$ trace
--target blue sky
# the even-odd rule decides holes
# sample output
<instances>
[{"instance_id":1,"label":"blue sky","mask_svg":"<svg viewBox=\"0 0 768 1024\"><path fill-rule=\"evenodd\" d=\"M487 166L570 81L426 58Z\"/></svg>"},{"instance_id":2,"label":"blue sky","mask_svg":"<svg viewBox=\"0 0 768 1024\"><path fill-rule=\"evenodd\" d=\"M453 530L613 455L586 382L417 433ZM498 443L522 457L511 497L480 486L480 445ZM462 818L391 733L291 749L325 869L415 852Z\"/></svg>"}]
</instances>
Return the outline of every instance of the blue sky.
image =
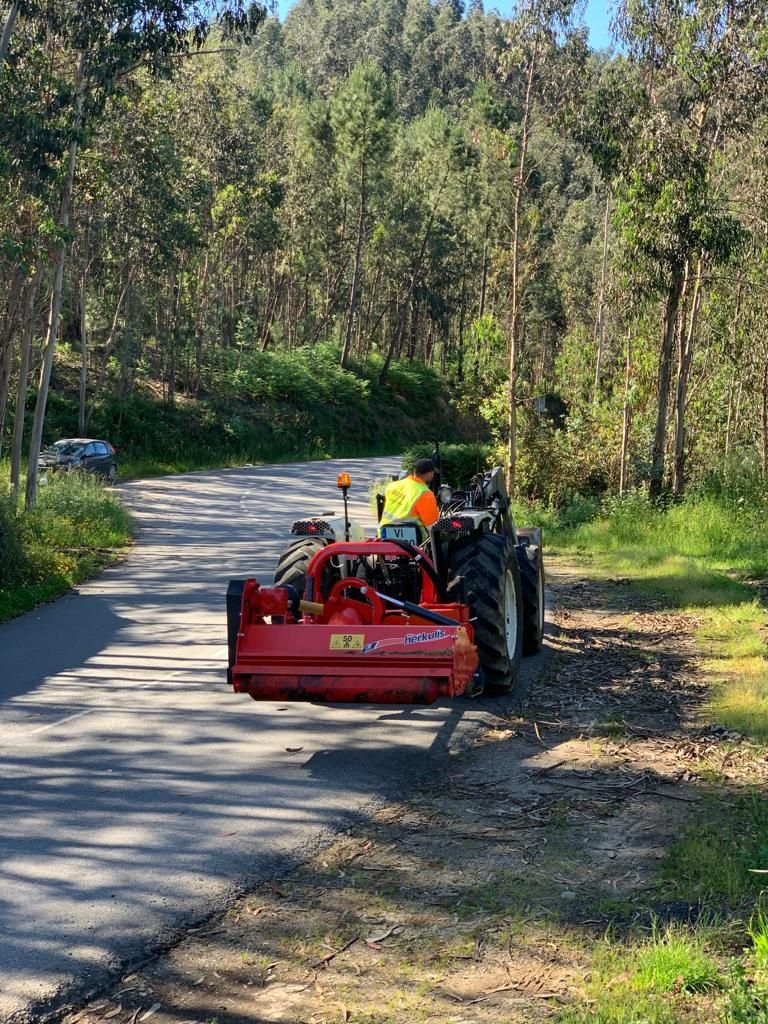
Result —
<instances>
[{"instance_id":1,"label":"blue sky","mask_svg":"<svg viewBox=\"0 0 768 1024\"><path fill-rule=\"evenodd\" d=\"M602 48L610 44L610 34L609 27L612 5L604 0L587 0L584 18L589 29L591 46L595 48ZM496 8L503 15L508 15L514 6L514 0L485 0L486 9ZM293 0L278 0L278 9L281 19L292 5Z\"/></svg>"}]
</instances>

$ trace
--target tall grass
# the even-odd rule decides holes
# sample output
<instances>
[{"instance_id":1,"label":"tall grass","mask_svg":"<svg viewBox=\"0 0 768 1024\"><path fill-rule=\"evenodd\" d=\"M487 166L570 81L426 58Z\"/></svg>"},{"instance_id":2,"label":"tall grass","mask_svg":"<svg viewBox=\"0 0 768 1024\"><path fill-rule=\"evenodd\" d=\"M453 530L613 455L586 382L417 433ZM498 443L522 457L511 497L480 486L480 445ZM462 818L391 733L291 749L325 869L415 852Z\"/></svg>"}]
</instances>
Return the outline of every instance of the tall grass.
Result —
<instances>
[{"instance_id":1,"label":"tall grass","mask_svg":"<svg viewBox=\"0 0 768 1024\"><path fill-rule=\"evenodd\" d=\"M556 542L583 551L610 554L620 562L625 561L641 566L654 566L670 558L694 559L701 567L716 570L734 570L757 577L768 575L768 532L765 528L765 508L742 502L734 503L705 494L665 509L653 506L641 491L622 498L608 499L601 508L599 518L571 527L563 522L556 534Z\"/></svg>"},{"instance_id":2,"label":"tall grass","mask_svg":"<svg viewBox=\"0 0 768 1024\"><path fill-rule=\"evenodd\" d=\"M51 475L40 489L37 505L32 512L25 513L17 508L11 498L0 467L0 621L13 617L44 601L51 600L116 558L119 552L132 538L131 518L114 493L97 478L74 472Z\"/></svg>"}]
</instances>

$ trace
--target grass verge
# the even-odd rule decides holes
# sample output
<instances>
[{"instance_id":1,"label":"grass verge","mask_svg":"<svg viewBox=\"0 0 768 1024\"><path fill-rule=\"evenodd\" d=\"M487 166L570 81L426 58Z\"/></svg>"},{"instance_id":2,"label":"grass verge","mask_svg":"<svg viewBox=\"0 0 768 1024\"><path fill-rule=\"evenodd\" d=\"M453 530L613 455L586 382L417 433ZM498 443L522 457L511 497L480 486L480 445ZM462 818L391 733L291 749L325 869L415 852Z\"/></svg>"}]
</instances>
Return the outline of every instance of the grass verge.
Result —
<instances>
[{"instance_id":1,"label":"grass verge","mask_svg":"<svg viewBox=\"0 0 768 1024\"><path fill-rule=\"evenodd\" d=\"M672 1024L679 1021L716 1021L720 1024L768 1024L768 922L763 893L768 869L768 795L747 777L726 783L716 769L700 774L711 786L679 839L660 862L656 890L663 903L692 907L692 921L605 939L593 948L593 965L586 1004L565 1010L557 1019L564 1024ZM768 536L763 527L764 510L704 496L666 510L652 508L642 495L611 503L602 518L575 524L549 515L547 544L577 560L588 576L629 579L643 597L661 610L688 613L694 624L702 677L710 686L703 712L710 723L752 743L752 757L763 759L768 738L768 652L763 582L768 574Z\"/></svg>"},{"instance_id":2,"label":"grass verge","mask_svg":"<svg viewBox=\"0 0 768 1024\"><path fill-rule=\"evenodd\" d=\"M666 606L696 615L697 637L704 663L702 667L713 687L707 710L714 722L761 742L768 742L768 650L762 580L768 590L768 533L764 528L764 511L758 506L743 507L712 498L695 499L665 511L653 508L641 494L610 503L605 517L571 527L549 514L547 545L580 558L595 575L628 577L647 595L656 595Z\"/></svg>"},{"instance_id":3,"label":"grass verge","mask_svg":"<svg viewBox=\"0 0 768 1024\"><path fill-rule=\"evenodd\" d=\"M119 558L121 552L131 539L133 531L130 517L115 495L96 478L77 473L53 475L40 489L37 505L31 513L18 512L7 491L0 471L0 621L4 621L58 596Z\"/></svg>"}]
</instances>

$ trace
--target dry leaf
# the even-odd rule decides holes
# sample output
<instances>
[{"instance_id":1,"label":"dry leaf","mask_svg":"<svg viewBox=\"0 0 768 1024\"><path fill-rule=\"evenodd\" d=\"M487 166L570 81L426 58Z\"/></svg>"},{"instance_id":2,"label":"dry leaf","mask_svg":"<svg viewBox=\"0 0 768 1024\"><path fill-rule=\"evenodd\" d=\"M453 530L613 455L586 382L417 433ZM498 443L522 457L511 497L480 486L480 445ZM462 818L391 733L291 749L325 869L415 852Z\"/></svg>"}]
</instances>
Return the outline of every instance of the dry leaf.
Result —
<instances>
[{"instance_id":1,"label":"dry leaf","mask_svg":"<svg viewBox=\"0 0 768 1024\"><path fill-rule=\"evenodd\" d=\"M154 1003L139 1019L140 1023L146 1020L157 1012L161 1007L161 1003Z\"/></svg>"},{"instance_id":2,"label":"dry leaf","mask_svg":"<svg viewBox=\"0 0 768 1024\"><path fill-rule=\"evenodd\" d=\"M119 1004L118 1007L112 1010L104 1015L104 1020L109 1019L114 1017L118 1015L122 1012L122 1004Z\"/></svg>"},{"instance_id":3,"label":"dry leaf","mask_svg":"<svg viewBox=\"0 0 768 1024\"><path fill-rule=\"evenodd\" d=\"M193 986L198 986L201 984L205 981L206 975L203 975L195 981L193 982Z\"/></svg>"},{"instance_id":4,"label":"dry leaf","mask_svg":"<svg viewBox=\"0 0 768 1024\"><path fill-rule=\"evenodd\" d=\"M386 939L402 929L403 926L399 925L393 925L385 931L381 933L368 936L365 940L367 944L376 944L382 942Z\"/></svg>"},{"instance_id":5,"label":"dry leaf","mask_svg":"<svg viewBox=\"0 0 768 1024\"><path fill-rule=\"evenodd\" d=\"M267 906L259 906L261 907L254 908L246 907L246 911L253 916L257 916L269 909Z\"/></svg>"}]
</instances>

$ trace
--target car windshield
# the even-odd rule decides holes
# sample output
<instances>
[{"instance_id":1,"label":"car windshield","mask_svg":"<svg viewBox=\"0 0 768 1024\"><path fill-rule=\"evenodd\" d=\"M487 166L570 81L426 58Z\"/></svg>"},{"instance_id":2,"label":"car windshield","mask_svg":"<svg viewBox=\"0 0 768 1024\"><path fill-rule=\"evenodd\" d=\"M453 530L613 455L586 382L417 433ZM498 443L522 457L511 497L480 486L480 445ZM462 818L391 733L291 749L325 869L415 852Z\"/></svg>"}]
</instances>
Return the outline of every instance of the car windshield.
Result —
<instances>
[{"instance_id":1,"label":"car windshield","mask_svg":"<svg viewBox=\"0 0 768 1024\"><path fill-rule=\"evenodd\" d=\"M46 454L61 456L68 456L78 454L84 446L80 443L71 441L59 441L48 447L45 451Z\"/></svg>"}]
</instances>

